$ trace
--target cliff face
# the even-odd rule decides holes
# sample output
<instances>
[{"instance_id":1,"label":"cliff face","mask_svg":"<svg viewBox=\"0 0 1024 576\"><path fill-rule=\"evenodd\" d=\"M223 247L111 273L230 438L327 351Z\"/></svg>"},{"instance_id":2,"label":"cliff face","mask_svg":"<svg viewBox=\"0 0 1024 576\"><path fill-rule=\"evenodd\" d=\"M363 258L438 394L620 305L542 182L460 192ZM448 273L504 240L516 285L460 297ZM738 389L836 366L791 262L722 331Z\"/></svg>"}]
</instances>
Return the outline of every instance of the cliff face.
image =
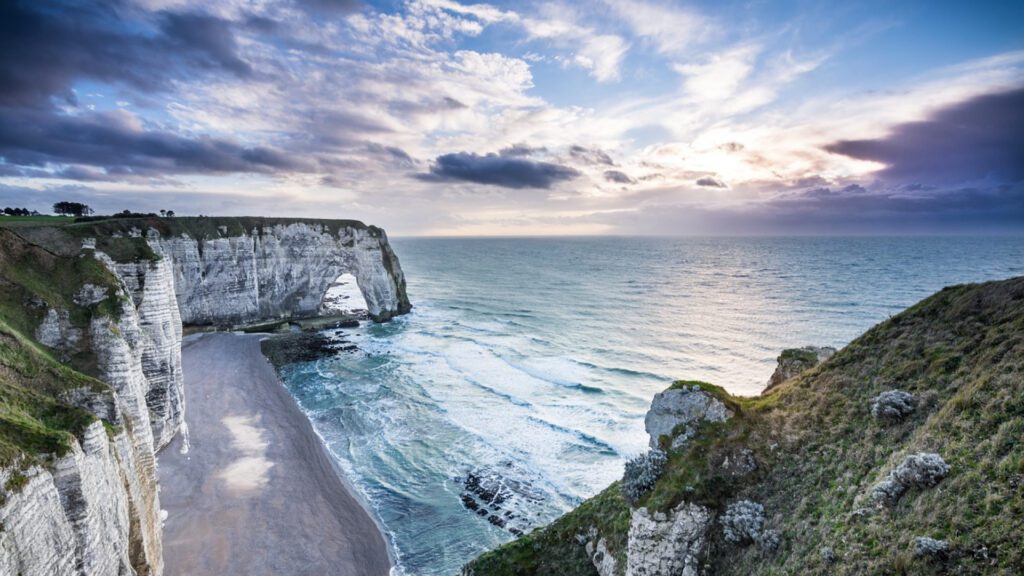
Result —
<instances>
[{"instance_id":1,"label":"cliff face","mask_svg":"<svg viewBox=\"0 0 1024 576\"><path fill-rule=\"evenodd\" d=\"M320 309L322 298L327 289L342 273L354 274L366 301L369 313L375 320L386 320L410 310L401 269L383 231L357 227L342 227L333 231L329 227L314 223L295 222L275 225L237 235L199 239L186 236L162 237L154 229L150 234L150 243L172 262L175 287L182 320L187 324L215 324L282 317L315 315Z\"/></svg>"},{"instance_id":2,"label":"cliff face","mask_svg":"<svg viewBox=\"0 0 1024 576\"><path fill-rule=\"evenodd\" d=\"M161 519L155 454L182 429L184 410L181 365L182 323L219 324L316 314L325 289L342 273L354 273L374 319L383 321L410 309L401 268L382 231L359 223L225 218L102 222L34 230L0 230L0 340L0 405L19 408L0 418L0 575L162 575Z\"/></svg>"},{"instance_id":3,"label":"cliff face","mask_svg":"<svg viewBox=\"0 0 1024 576\"><path fill-rule=\"evenodd\" d=\"M647 423L653 450L641 459L647 467L627 465L624 479L549 525L477 558L464 569L467 575L672 576L775 574L1024 574L1024 446L1019 442L1024 424L1024 278L948 288L878 325L819 365L820 353L802 363L780 361L785 377L757 398L733 397L716 385L680 381L654 399Z\"/></svg>"}]
</instances>

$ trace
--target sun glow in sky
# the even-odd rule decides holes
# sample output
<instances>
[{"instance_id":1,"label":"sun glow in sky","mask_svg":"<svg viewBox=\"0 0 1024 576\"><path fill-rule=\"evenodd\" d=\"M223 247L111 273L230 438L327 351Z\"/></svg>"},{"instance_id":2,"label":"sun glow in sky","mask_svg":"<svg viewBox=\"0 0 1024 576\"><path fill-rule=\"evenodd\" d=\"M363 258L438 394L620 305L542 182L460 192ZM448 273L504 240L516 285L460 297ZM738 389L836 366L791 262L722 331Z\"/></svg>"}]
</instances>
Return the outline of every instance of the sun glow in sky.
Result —
<instances>
[{"instance_id":1,"label":"sun glow in sky","mask_svg":"<svg viewBox=\"0 0 1024 576\"><path fill-rule=\"evenodd\" d=\"M237 214L359 218L405 235L578 234L714 234L1007 232L1024 230L1024 2L752 1L678 2L639 0L474 3L445 0L362 2L355 0L102 0L12 1L0 7L0 203L46 210L56 200L84 201L101 211L174 209L178 214Z\"/></svg>"}]
</instances>

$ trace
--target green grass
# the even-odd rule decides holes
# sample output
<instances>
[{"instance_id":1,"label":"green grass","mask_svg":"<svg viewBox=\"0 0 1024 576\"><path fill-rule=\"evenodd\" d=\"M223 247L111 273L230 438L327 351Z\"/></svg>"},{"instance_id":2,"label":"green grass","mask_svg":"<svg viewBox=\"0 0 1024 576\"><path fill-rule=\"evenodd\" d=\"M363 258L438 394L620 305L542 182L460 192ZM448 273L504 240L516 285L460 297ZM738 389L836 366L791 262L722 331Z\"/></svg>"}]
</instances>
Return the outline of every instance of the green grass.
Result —
<instances>
[{"instance_id":1,"label":"green grass","mask_svg":"<svg viewBox=\"0 0 1024 576\"><path fill-rule=\"evenodd\" d=\"M736 415L725 424L705 424L682 452L671 454L664 475L640 505L667 511L682 501L697 502L720 512L731 502L744 497L764 504L770 528L782 533L781 549L769 556L755 546L740 548L722 542L718 532L713 532L709 557L711 574L935 574L1022 574L1024 568L1024 414L1024 277L1006 281L948 288L870 330L826 362L754 398L734 398L718 387L694 381L677 382L674 386L697 385L728 404ZM554 574L539 569L561 558L577 562L566 574L596 574L564 526L601 525L614 555L623 555L626 530L622 509L587 508L590 501L555 523L485 555L470 564L480 574ZM953 468L936 489L910 491L892 511L878 510L858 520L850 512L871 505L865 496L907 453L938 451ZM918 410L904 422L887 427L870 416L871 398L892 387L912 392L919 400ZM946 565L930 564L913 556L913 537L926 536L949 540L953 550ZM736 478L723 468L724 459L742 449L752 450L759 466L754 473ZM819 549L828 546L840 557L835 565L824 565Z\"/></svg>"},{"instance_id":2,"label":"green grass","mask_svg":"<svg viewBox=\"0 0 1024 576\"><path fill-rule=\"evenodd\" d=\"M44 349L0 320L0 467L19 465L22 469L32 464L44 462L51 456L61 456L69 450L75 436L80 435L96 418L89 412L69 405L59 400L63 392L73 389L83 389L100 396L113 396L108 385L74 370L56 360Z\"/></svg>"},{"instance_id":3,"label":"green grass","mask_svg":"<svg viewBox=\"0 0 1024 576\"><path fill-rule=\"evenodd\" d=\"M0 216L0 227L48 226L53 225L63 225L73 223L74 217L64 216L36 215L38 216Z\"/></svg>"}]
</instances>

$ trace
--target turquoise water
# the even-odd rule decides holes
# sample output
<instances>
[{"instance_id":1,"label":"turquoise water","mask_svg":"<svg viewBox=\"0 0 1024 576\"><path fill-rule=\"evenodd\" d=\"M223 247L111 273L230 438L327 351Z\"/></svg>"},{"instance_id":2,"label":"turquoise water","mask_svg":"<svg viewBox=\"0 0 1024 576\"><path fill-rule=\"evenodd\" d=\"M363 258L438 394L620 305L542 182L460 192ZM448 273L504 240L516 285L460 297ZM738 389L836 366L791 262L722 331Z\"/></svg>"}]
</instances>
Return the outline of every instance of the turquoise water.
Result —
<instances>
[{"instance_id":1,"label":"turquoise water","mask_svg":"<svg viewBox=\"0 0 1024 576\"><path fill-rule=\"evenodd\" d=\"M720 384L735 394L757 394L763 388L781 348L811 344L841 346L871 326L946 285L1024 275L1024 238L817 238L667 239L639 238L497 239L400 239L393 242L407 276L414 312L385 325L370 325L349 333L361 351L288 368L284 379L351 480L378 515L398 556L400 574L451 575L468 559L513 537L512 532L548 522L620 476L624 459L646 448L642 419L652 396L675 379L698 379Z\"/></svg>"}]
</instances>

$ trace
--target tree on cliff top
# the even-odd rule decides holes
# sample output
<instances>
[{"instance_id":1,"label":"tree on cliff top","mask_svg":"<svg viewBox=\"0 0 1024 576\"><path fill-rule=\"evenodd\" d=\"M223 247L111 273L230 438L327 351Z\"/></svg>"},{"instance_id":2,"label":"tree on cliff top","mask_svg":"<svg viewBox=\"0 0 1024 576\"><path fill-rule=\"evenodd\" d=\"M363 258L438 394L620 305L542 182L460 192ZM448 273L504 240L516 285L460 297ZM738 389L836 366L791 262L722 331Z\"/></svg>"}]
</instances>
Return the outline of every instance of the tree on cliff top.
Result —
<instances>
[{"instance_id":1,"label":"tree on cliff top","mask_svg":"<svg viewBox=\"0 0 1024 576\"><path fill-rule=\"evenodd\" d=\"M56 214L61 215L80 216L92 214L93 210L88 206L82 203L62 201L54 204L53 209Z\"/></svg>"}]
</instances>

